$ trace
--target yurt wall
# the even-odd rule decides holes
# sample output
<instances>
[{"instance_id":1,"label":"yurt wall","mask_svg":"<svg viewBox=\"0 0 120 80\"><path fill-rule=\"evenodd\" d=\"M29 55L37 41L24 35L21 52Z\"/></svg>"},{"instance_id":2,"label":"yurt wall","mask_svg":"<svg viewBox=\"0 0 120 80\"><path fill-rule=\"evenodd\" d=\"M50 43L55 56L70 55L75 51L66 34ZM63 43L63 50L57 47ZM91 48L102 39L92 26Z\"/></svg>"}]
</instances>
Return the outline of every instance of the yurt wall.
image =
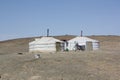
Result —
<instances>
[{"instance_id":1,"label":"yurt wall","mask_svg":"<svg viewBox=\"0 0 120 80\"><path fill-rule=\"evenodd\" d=\"M61 48L60 44L63 42L59 40L52 37L43 37L41 38L36 40L35 38L35 41L29 43L29 52L51 52L60 51L61 49L59 48Z\"/></svg>"}]
</instances>

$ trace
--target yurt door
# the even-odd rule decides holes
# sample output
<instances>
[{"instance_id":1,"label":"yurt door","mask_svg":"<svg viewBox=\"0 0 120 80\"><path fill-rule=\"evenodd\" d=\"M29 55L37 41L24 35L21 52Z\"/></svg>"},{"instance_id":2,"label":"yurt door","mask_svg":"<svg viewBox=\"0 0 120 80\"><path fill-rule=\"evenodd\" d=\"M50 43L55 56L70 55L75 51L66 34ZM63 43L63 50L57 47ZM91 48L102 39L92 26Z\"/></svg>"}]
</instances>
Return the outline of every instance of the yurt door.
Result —
<instances>
[{"instance_id":1,"label":"yurt door","mask_svg":"<svg viewBox=\"0 0 120 80\"><path fill-rule=\"evenodd\" d=\"M92 51L93 50L93 46L91 41L87 41L89 42L86 42L86 50L88 51Z\"/></svg>"},{"instance_id":2,"label":"yurt door","mask_svg":"<svg viewBox=\"0 0 120 80\"><path fill-rule=\"evenodd\" d=\"M60 42L56 42L56 51L61 51L61 43Z\"/></svg>"}]
</instances>

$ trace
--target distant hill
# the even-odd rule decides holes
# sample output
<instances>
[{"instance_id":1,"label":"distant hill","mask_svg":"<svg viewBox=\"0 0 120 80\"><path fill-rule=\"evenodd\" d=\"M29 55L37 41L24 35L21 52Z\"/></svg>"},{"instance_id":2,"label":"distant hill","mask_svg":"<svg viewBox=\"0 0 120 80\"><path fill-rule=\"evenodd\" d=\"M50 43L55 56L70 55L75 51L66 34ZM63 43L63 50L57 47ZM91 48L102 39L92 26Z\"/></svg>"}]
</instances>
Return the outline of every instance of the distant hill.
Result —
<instances>
[{"instance_id":1,"label":"distant hill","mask_svg":"<svg viewBox=\"0 0 120 80\"><path fill-rule=\"evenodd\" d=\"M41 38L39 37L32 37L30 38L22 38L10 40L2 41L0 41L0 54L17 53L20 52L28 52L28 43L34 40L34 38ZM93 35L95 36L87 36L90 38L95 39L100 41L100 44L101 48L99 49L106 50L116 50L117 48L117 51L119 47L120 49L120 36L97 36ZM52 36L54 37L61 40L69 40L77 36L71 35L64 35L62 36Z\"/></svg>"}]
</instances>

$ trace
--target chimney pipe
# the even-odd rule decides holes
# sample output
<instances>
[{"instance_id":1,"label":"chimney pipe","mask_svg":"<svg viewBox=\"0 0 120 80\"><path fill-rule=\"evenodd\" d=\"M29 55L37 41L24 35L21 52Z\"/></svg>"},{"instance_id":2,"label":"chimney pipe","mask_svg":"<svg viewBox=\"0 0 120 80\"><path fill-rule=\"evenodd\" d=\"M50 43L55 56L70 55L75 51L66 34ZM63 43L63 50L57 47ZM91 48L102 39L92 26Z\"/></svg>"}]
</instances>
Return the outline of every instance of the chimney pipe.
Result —
<instances>
[{"instance_id":1,"label":"chimney pipe","mask_svg":"<svg viewBox=\"0 0 120 80\"><path fill-rule=\"evenodd\" d=\"M47 29L47 37L49 37L49 29Z\"/></svg>"},{"instance_id":2,"label":"chimney pipe","mask_svg":"<svg viewBox=\"0 0 120 80\"><path fill-rule=\"evenodd\" d=\"M83 37L83 31L81 29L81 37Z\"/></svg>"}]
</instances>

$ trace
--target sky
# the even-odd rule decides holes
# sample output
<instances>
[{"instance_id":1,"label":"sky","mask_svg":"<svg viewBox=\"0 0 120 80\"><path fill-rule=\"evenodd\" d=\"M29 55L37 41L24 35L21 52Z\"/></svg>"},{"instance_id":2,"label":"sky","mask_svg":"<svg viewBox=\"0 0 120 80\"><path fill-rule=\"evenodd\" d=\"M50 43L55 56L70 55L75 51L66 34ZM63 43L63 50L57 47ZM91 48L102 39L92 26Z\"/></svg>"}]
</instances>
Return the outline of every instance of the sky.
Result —
<instances>
[{"instance_id":1,"label":"sky","mask_svg":"<svg viewBox=\"0 0 120 80\"><path fill-rule=\"evenodd\" d=\"M94 35L120 35L120 0L0 0L0 40L5 40L10 39L27 37L42 36L46 36L47 29L51 30L50 31L50 35L52 36L61 35L75 35L79 36L82 29L83 33L83 35L87 36Z\"/></svg>"}]
</instances>

